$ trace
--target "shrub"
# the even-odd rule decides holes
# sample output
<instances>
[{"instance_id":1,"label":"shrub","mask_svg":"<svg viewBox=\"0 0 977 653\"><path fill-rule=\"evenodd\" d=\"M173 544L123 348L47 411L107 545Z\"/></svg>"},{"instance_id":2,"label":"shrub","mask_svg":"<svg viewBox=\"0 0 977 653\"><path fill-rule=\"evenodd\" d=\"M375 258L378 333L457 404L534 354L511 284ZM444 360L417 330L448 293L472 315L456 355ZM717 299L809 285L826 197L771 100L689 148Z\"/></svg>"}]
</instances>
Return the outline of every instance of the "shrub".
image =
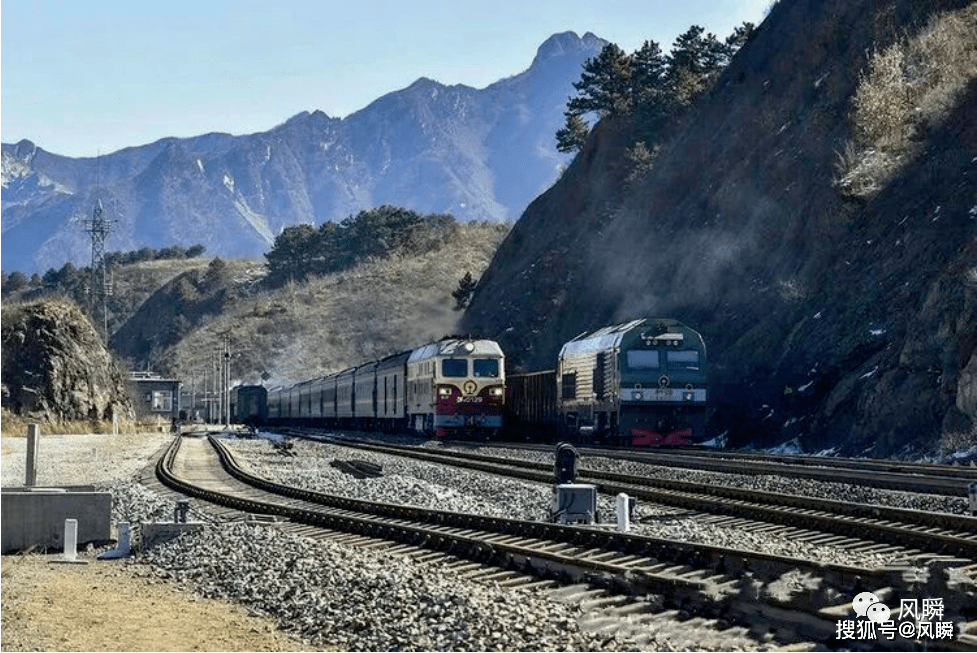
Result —
<instances>
[{"instance_id":1,"label":"shrub","mask_svg":"<svg viewBox=\"0 0 977 653\"><path fill-rule=\"evenodd\" d=\"M902 39L888 47L874 52L860 76L860 81L852 102L853 140L840 155L836 184L844 194L859 197L871 196L879 190L918 154L921 132L925 126L939 124L949 115L969 82L977 77L977 2L961 10L937 14L915 37Z\"/></svg>"}]
</instances>

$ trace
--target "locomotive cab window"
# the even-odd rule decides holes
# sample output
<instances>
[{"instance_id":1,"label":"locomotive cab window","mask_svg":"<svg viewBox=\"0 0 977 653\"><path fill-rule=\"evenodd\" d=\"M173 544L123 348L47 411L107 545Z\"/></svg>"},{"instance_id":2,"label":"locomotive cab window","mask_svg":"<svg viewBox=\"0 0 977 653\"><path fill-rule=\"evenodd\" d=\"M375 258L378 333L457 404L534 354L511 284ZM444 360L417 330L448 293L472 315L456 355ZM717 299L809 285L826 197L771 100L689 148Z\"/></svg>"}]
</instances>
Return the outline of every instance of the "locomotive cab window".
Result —
<instances>
[{"instance_id":1,"label":"locomotive cab window","mask_svg":"<svg viewBox=\"0 0 977 653\"><path fill-rule=\"evenodd\" d=\"M499 363L498 359L475 359L473 362L473 377L486 377L497 378L499 375Z\"/></svg>"},{"instance_id":2,"label":"locomotive cab window","mask_svg":"<svg viewBox=\"0 0 977 653\"><path fill-rule=\"evenodd\" d=\"M467 359L453 359L449 358L442 361L442 375L446 377L466 377L468 373Z\"/></svg>"},{"instance_id":3,"label":"locomotive cab window","mask_svg":"<svg viewBox=\"0 0 977 653\"><path fill-rule=\"evenodd\" d=\"M648 370L658 370L660 367L660 358L659 351L655 350L627 350L627 363L628 369L633 371Z\"/></svg>"},{"instance_id":4,"label":"locomotive cab window","mask_svg":"<svg viewBox=\"0 0 977 653\"><path fill-rule=\"evenodd\" d=\"M677 351L668 351L666 355L666 359L669 370L699 370L699 352L695 350L681 350Z\"/></svg>"}]
</instances>

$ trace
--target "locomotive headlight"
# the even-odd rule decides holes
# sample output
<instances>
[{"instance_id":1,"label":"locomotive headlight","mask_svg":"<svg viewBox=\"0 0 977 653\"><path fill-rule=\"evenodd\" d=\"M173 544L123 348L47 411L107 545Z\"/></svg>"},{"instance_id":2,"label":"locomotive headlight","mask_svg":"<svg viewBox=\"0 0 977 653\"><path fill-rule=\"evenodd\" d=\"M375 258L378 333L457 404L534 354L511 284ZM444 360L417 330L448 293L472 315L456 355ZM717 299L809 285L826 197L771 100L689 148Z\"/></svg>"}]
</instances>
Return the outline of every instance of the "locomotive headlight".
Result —
<instances>
[{"instance_id":1,"label":"locomotive headlight","mask_svg":"<svg viewBox=\"0 0 977 653\"><path fill-rule=\"evenodd\" d=\"M489 393L492 396L502 396L505 390L501 387L494 387L490 388Z\"/></svg>"},{"instance_id":2,"label":"locomotive headlight","mask_svg":"<svg viewBox=\"0 0 977 653\"><path fill-rule=\"evenodd\" d=\"M686 401L693 401L694 399L694 392L690 391L684 391L683 394L683 399Z\"/></svg>"},{"instance_id":3,"label":"locomotive headlight","mask_svg":"<svg viewBox=\"0 0 977 653\"><path fill-rule=\"evenodd\" d=\"M642 400L643 398L643 392L639 391L636 391L632 393L632 398L635 400Z\"/></svg>"},{"instance_id":4,"label":"locomotive headlight","mask_svg":"<svg viewBox=\"0 0 977 653\"><path fill-rule=\"evenodd\" d=\"M439 394L443 396L446 396L451 395L451 389L446 387L443 387L439 388Z\"/></svg>"}]
</instances>

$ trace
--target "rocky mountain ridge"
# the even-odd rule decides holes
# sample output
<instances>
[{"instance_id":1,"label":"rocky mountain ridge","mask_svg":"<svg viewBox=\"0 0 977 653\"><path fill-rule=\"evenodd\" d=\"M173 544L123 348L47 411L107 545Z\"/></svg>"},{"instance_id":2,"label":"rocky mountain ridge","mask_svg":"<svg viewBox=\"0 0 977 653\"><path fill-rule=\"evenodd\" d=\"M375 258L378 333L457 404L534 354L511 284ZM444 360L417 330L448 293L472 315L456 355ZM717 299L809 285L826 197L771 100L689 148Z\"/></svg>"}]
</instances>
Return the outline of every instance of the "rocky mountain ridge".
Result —
<instances>
[{"instance_id":1,"label":"rocky mountain ridge","mask_svg":"<svg viewBox=\"0 0 977 653\"><path fill-rule=\"evenodd\" d=\"M80 221L90 216L97 195L114 221L106 246L110 250L130 250L145 246L204 244L209 253L225 256L261 256L284 225L338 221L361 210L389 204L427 213L450 213L460 220L512 221L532 199L551 184L569 157L556 151L554 134L561 124L566 101L586 59L594 57L607 42L593 35L565 32L543 42L528 70L480 89L459 85L447 86L423 77L404 89L387 94L344 119L331 118L320 111L302 112L267 132L238 136L216 133L183 139L169 138L99 157L75 159L51 154L29 141L2 145L3 262L5 270L38 271L62 265L67 260L83 264L90 258L90 243Z\"/></svg>"}]
</instances>

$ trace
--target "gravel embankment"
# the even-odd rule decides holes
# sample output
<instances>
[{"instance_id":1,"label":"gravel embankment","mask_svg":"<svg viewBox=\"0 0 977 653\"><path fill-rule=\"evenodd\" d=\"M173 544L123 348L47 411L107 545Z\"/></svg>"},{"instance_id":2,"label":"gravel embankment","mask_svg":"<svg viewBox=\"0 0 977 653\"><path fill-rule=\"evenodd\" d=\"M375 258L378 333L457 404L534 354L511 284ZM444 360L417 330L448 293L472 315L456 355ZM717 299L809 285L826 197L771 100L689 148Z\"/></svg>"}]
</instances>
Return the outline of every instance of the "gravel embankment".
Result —
<instances>
[{"instance_id":1,"label":"gravel embankment","mask_svg":"<svg viewBox=\"0 0 977 653\"><path fill-rule=\"evenodd\" d=\"M429 508L539 521L548 520L552 494L551 485L503 478L490 474L447 467L431 463L317 442L293 439L295 456L281 456L267 439L226 441L239 460L258 475L280 483L347 497L409 504ZM634 515L633 532L654 537L766 552L775 554L857 566L885 566L898 559L890 555L867 555L838 548L813 545L784 536L703 523L684 509L639 502ZM383 477L357 479L329 465L333 459L370 461L383 466ZM615 497L601 495L597 501L601 520L614 521ZM596 462L611 469L626 469L630 463L588 459L583 466ZM518 452L519 457L526 459L536 455L543 461L543 454ZM708 482L709 475L704 475L703 482Z\"/></svg>"},{"instance_id":2,"label":"gravel embankment","mask_svg":"<svg viewBox=\"0 0 977 653\"><path fill-rule=\"evenodd\" d=\"M273 617L288 631L296 634L313 646L349 650L635 650L636 643L583 632L578 622L583 615L577 606L561 604L546 597L542 591L529 589L503 589L493 584L467 581L436 565L420 565L407 558L393 558L383 553L290 536L270 527L237 525L210 529L200 536L183 538L156 548L141 557L141 562L151 564L159 575L194 589L205 597L239 601L255 613ZM641 643L645 650L671 650L670 644L652 639Z\"/></svg>"},{"instance_id":3,"label":"gravel embankment","mask_svg":"<svg viewBox=\"0 0 977 653\"><path fill-rule=\"evenodd\" d=\"M162 578L207 597L240 603L255 614L270 617L313 647L343 650L596 650L757 649L758 643L741 633L715 631L690 626L645 628L609 634L587 626L592 617L575 604L561 603L539 590L505 589L493 584L459 579L454 571L437 563L424 565L375 551L293 536L270 526L237 525L215 526L138 555L124 564L135 574ZM258 474L277 481L339 495L520 519L547 520L552 495L550 486L314 442L294 440L294 456L281 456L267 439L225 439L240 461ZM97 436L43 438L41 445L41 481L46 484L92 484L113 492L113 519L135 521L171 518L172 505L132 479L171 438L161 435L126 441ZM638 502L637 533L858 565L888 563L890 559L877 555L870 559L839 549L812 546L783 537L703 524L681 510ZM3 485L17 485L23 481L23 438L4 439ZM358 480L328 465L334 458L368 460L383 465L384 477ZM643 465L647 472L715 483L717 475ZM629 463L585 459L582 465L633 472ZM788 479L741 476L734 483L751 483L798 483ZM601 497L599 508L605 520L613 515L613 497ZM549 461L549 455L508 451L508 455ZM196 510L206 509L194 500Z\"/></svg>"},{"instance_id":4,"label":"gravel embankment","mask_svg":"<svg viewBox=\"0 0 977 653\"><path fill-rule=\"evenodd\" d=\"M276 619L283 632L302 638L308 646L328 650L679 650L752 650L757 644L742 631L721 633L706 626L664 625L654 631L637 626L611 633L600 630L605 624L575 602L565 603L534 589L504 589L493 583L462 580L455 571L438 563L424 565L384 553L293 536L274 527L237 524L214 526L160 546L121 563L129 573L113 576L113 582L126 583L126 579L161 578L198 595L243 605L254 615ZM146 521L171 519L172 503L132 480L171 436L111 441L109 436L56 437L41 439L41 479L45 485L88 484L113 492L113 520ZM4 485L22 484L24 441L4 441ZM274 453L267 442L230 441L248 448L267 447L267 457L287 465L316 467L314 457L286 458ZM487 492L478 505L506 512L506 495ZM413 487L413 497L424 496L429 481L410 481L409 476L394 487ZM151 625L154 615L137 610L125 616L130 623ZM474 490L455 491L444 485L443 506ZM206 508L194 500L196 510ZM95 550L83 554L94 559ZM60 568L70 576L70 566Z\"/></svg>"}]
</instances>

